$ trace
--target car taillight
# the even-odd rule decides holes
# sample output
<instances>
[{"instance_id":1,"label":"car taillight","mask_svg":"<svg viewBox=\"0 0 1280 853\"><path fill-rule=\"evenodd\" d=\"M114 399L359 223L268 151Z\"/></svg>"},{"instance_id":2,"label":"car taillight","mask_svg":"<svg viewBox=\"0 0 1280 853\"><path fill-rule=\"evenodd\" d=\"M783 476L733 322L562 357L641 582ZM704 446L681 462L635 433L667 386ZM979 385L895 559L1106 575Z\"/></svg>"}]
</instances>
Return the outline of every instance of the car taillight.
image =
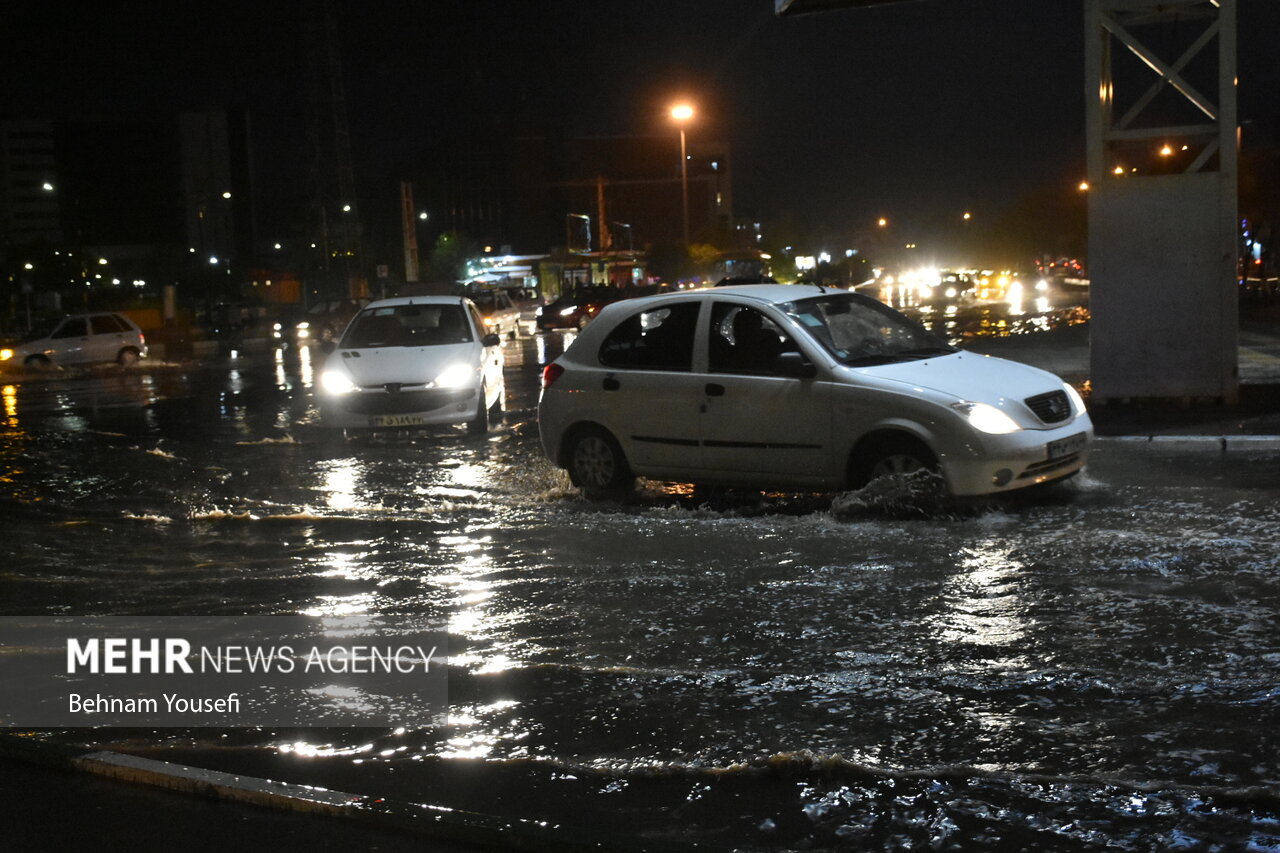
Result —
<instances>
[{"instance_id":1,"label":"car taillight","mask_svg":"<svg viewBox=\"0 0 1280 853\"><path fill-rule=\"evenodd\" d=\"M542 376L542 389L548 389L565 371L564 367L556 363L551 363L544 368Z\"/></svg>"}]
</instances>

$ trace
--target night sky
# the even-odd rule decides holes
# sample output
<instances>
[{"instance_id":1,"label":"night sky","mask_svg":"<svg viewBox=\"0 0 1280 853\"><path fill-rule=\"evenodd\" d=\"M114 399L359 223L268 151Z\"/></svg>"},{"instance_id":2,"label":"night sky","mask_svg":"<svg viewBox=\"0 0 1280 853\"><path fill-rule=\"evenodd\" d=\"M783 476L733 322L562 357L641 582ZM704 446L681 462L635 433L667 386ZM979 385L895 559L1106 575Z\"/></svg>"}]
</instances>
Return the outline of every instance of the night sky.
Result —
<instances>
[{"instance_id":1,"label":"night sky","mask_svg":"<svg viewBox=\"0 0 1280 853\"><path fill-rule=\"evenodd\" d=\"M803 227L838 233L856 230L881 215L919 222L967 209L979 216L1000 216L1020 198L1060 185L1066 193L1084 176L1082 13L1081 0L927 0L778 19L771 0L431 0L417 4L336 0L357 181L363 209L395 211L394 188L418 152L460 127L512 126L600 135L674 132L665 110L680 95L697 102L701 113L688 134L727 141L733 153L737 212L769 222L788 217ZM11 116L106 117L179 109L243 107L253 116L263 206L277 212L298 201L304 176L306 92L304 22L318 5L302 0L251 3L232 1L202 4L38 4L6 10L0 114ZM1240 118L1273 142L1280 105L1280 1L1240 0Z\"/></svg>"}]
</instances>

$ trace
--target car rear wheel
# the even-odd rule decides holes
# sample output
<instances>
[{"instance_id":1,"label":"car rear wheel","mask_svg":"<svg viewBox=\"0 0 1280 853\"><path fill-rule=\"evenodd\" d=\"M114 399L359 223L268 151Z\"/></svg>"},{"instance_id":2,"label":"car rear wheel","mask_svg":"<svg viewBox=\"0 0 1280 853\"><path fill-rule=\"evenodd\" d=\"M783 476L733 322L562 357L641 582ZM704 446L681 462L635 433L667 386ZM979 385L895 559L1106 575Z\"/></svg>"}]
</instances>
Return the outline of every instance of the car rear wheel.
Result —
<instances>
[{"instance_id":1,"label":"car rear wheel","mask_svg":"<svg viewBox=\"0 0 1280 853\"><path fill-rule=\"evenodd\" d=\"M135 364L139 361L140 356L138 351L131 347L127 347L118 352L117 361L121 366L131 366Z\"/></svg>"},{"instance_id":2,"label":"car rear wheel","mask_svg":"<svg viewBox=\"0 0 1280 853\"><path fill-rule=\"evenodd\" d=\"M572 436L567 446L566 461L571 482L589 497L602 497L625 493L633 486L635 478L617 441L604 429L597 427L583 427Z\"/></svg>"}]
</instances>

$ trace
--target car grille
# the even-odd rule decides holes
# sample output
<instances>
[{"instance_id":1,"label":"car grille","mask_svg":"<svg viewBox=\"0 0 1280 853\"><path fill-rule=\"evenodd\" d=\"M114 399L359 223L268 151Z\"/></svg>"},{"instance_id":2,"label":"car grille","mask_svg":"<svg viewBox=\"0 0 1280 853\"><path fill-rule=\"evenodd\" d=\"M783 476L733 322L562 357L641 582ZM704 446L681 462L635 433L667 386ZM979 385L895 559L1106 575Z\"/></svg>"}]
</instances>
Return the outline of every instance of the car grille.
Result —
<instances>
[{"instance_id":1,"label":"car grille","mask_svg":"<svg viewBox=\"0 0 1280 853\"><path fill-rule=\"evenodd\" d=\"M429 411L474 397L476 393L475 388L458 390L454 389L437 389L391 392L380 391L349 394L343 403L346 411L353 414L374 415L404 414Z\"/></svg>"},{"instance_id":2,"label":"car grille","mask_svg":"<svg viewBox=\"0 0 1280 853\"><path fill-rule=\"evenodd\" d=\"M1027 398L1024 402L1043 423L1048 424L1060 423L1068 419L1072 413L1071 404L1065 391L1059 390Z\"/></svg>"}]
</instances>

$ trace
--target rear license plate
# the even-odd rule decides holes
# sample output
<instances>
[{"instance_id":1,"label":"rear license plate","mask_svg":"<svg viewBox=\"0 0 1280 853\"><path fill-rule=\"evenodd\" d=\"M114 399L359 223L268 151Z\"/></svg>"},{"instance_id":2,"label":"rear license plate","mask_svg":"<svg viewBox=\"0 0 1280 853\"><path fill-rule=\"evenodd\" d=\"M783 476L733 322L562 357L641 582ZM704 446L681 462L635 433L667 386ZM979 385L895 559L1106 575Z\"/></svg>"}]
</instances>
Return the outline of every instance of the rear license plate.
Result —
<instances>
[{"instance_id":1,"label":"rear license plate","mask_svg":"<svg viewBox=\"0 0 1280 853\"><path fill-rule=\"evenodd\" d=\"M425 418L420 415L384 415L371 417L371 427L400 427L421 425L425 424Z\"/></svg>"},{"instance_id":2,"label":"rear license plate","mask_svg":"<svg viewBox=\"0 0 1280 853\"><path fill-rule=\"evenodd\" d=\"M1047 457L1050 461L1074 454L1084 449L1087 444L1087 436L1084 432L1054 441L1047 444Z\"/></svg>"}]
</instances>

